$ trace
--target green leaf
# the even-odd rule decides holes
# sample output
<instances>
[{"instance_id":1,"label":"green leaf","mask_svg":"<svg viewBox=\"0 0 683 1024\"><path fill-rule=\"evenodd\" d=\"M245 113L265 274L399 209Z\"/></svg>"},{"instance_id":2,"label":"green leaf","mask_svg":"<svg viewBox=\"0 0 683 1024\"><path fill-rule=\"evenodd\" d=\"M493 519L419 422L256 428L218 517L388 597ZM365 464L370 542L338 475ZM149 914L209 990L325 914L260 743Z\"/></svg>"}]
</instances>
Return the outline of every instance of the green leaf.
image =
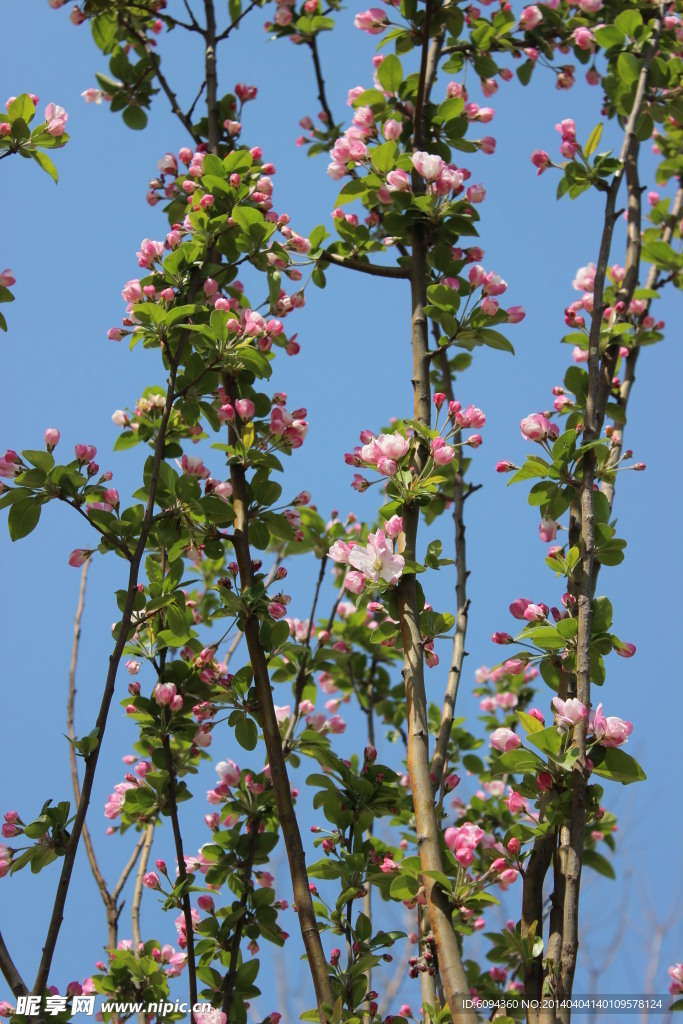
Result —
<instances>
[{"instance_id":1,"label":"green leaf","mask_svg":"<svg viewBox=\"0 0 683 1024\"><path fill-rule=\"evenodd\" d=\"M26 536L34 530L40 518L41 504L34 498L27 498L16 502L11 506L8 517L8 525L10 537L13 542Z\"/></svg>"},{"instance_id":2,"label":"green leaf","mask_svg":"<svg viewBox=\"0 0 683 1024\"><path fill-rule=\"evenodd\" d=\"M536 773L546 767L545 762L531 751L522 748L518 748L501 754L490 768L491 774L505 774L511 772L519 773L532 772Z\"/></svg>"},{"instance_id":3,"label":"green leaf","mask_svg":"<svg viewBox=\"0 0 683 1024\"><path fill-rule=\"evenodd\" d=\"M641 71L641 61L634 55L628 52L622 52L619 56L617 62L617 72L621 80L627 85L637 80Z\"/></svg>"},{"instance_id":4,"label":"green leaf","mask_svg":"<svg viewBox=\"0 0 683 1024\"><path fill-rule=\"evenodd\" d=\"M21 120L28 124L34 116L36 108L28 94L24 93L14 99L8 108L8 114L10 121Z\"/></svg>"},{"instance_id":5,"label":"green leaf","mask_svg":"<svg viewBox=\"0 0 683 1024\"><path fill-rule=\"evenodd\" d=\"M410 900L415 898L420 888L420 884L418 879L406 874L401 874L392 880L390 890L390 894L393 899L398 900Z\"/></svg>"},{"instance_id":6,"label":"green leaf","mask_svg":"<svg viewBox=\"0 0 683 1024\"><path fill-rule=\"evenodd\" d=\"M58 172L52 160L43 152L36 150L31 154L33 158L44 171L54 180L55 184L58 182Z\"/></svg>"},{"instance_id":7,"label":"green leaf","mask_svg":"<svg viewBox=\"0 0 683 1024\"><path fill-rule=\"evenodd\" d=\"M623 32L613 24L594 29L594 36L599 45L605 49L608 49L614 46L622 46L625 40Z\"/></svg>"},{"instance_id":8,"label":"green leaf","mask_svg":"<svg viewBox=\"0 0 683 1024\"><path fill-rule=\"evenodd\" d=\"M612 623L613 609L608 597L596 597L592 603L591 633L603 633L610 629Z\"/></svg>"},{"instance_id":9,"label":"green leaf","mask_svg":"<svg viewBox=\"0 0 683 1024\"><path fill-rule=\"evenodd\" d=\"M516 711L517 714L527 734L532 733L536 733L542 731L544 728L543 724L533 716L523 711Z\"/></svg>"},{"instance_id":10,"label":"green leaf","mask_svg":"<svg viewBox=\"0 0 683 1024\"><path fill-rule=\"evenodd\" d=\"M247 750L252 750L256 747L258 739L258 729L253 719L243 716L238 721L235 727L235 737L240 746Z\"/></svg>"},{"instance_id":11,"label":"green leaf","mask_svg":"<svg viewBox=\"0 0 683 1024\"><path fill-rule=\"evenodd\" d=\"M633 38L637 29L643 24L643 20L642 16L638 10L628 9L623 11L615 17L614 24L617 29L624 34Z\"/></svg>"},{"instance_id":12,"label":"green leaf","mask_svg":"<svg viewBox=\"0 0 683 1024\"><path fill-rule=\"evenodd\" d=\"M130 128L134 130L141 130L146 127L148 119L146 112L141 107L135 106L127 106L124 110L122 116L125 124Z\"/></svg>"},{"instance_id":13,"label":"green leaf","mask_svg":"<svg viewBox=\"0 0 683 1024\"><path fill-rule=\"evenodd\" d=\"M543 752L553 757L559 753L562 741L562 737L555 726L542 729L534 733L529 733L527 737L528 742L535 746Z\"/></svg>"},{"instance_id":14,"label":"green leaf","mask_svg":"<svg viewBox=\"0 0 683 1024\"><path fill-rule=\"evenodd\" d=\"M377 70L377 76L381 84L386 92L391 93L397 92L403 80L403 69L400 59L393 54L388 54L380 64Z\"/></svg>"},{"instance_id":15,"label":"green leaf","mask_svg":"<svg viewBox=\"0 0 683 1024\"><path fill-rule=\"evenodd\" d=\"M625 785L638 781L644 781L647 777L641 766L633 757L616 747L602 748L602 755L598 754L600 747L593 747L590 756L594 763L593 774L619 782Z\"/></svg>"},{"instance_id":16,"label":"green leaf","mask_svg":"<svg viewBox=\"0 0 683 1024\"><path fill-rule=\"evenodd\" d=\"M603 124L601 121L593 130L583 150L585 158L590 157L599 144L603 129Z\"/></svg>"},{"instance_id":17,"label":"green leaf","mask_svg":"<svg viewBox=\"0 0 683 1024\"><path fill-rule=\"evenodd\" d=\"M593 850L584 850L583 859L583 864L591 868L606 877L611 879L615 879L615 873L612 865L607 858Z\"/></svg>"}]
</instances>

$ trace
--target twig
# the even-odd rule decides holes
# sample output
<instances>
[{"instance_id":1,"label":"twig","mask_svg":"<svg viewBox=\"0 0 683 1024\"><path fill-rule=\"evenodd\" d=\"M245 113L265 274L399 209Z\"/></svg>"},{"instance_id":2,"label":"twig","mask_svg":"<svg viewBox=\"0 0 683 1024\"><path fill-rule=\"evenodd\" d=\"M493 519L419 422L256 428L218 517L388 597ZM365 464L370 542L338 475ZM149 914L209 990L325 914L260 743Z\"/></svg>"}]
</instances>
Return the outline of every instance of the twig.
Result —
<instances>
[{"instance_id":1,"label":"twig","mask_svg":"<svg viewBox=\"0 0 683 1024\"><path fill-rule=\"evenodd\" d=\"M238 968L239 954L246 914L246 909L252 887L252 874L259 838L259 821L255 819L252 823L251 839L243 868L241 882L242 890L238 906L242 912L235 922L233 935L229 950L230 959L229 968L223 982L223 990L222 1010L230 1021L235 981Z\"/></svg>"},{"instance_id":2,"label":"twig","mask_svg":"<svg viewBox=\"0 0 683 1024\"><path fill-rule=\"evenodd\" d=\"M310 652L311 637L314 624L316 609L328 559L326 554L321 557L320 567L315 590L313 600L305 642L305 648L295 682L294 691L294 707L283 743L283 750L286 758L291 748L293 737L301 717L299 710L303 692L308 675L307 668L307 663Z\"/></svg>"},{"instance_id":3,"label":"twig","mask_svg":"<svg viewBox=\"0 0 683 1024\"><path fill-rule=\"evenodd\" d=\"M179 823L176 793L176 779L172 753L168 733L163 733L162 742L169 782L168 808L171 820L178 867L178 877L181 884L185 882L188 876L185 863L182 836ZM181 899L186 930L188 978L188 982L191 1006L197 1002L197 988L196 969L194 953L194 940L193 925L189 892L185 891Z\"/></svg>"},{"instance_id":4,"label":"twig","mask_svg":"<svg viewBox=\"0 0 683 1024\"><path fill-rule=\"evenodd\" d=\"M594 308L589 339L588 373L589 377L585 421L584 444L600 437L609 387L605 383L610 364L607 359L600 367L600 339L605 279L616 215L616 201L622 179L629 165L637 157L638 145L635 129L643 104L650 67L657 51L662 23L662 7L652 24L653 34L644 57L633 106L627 124L620 156L621 166L616 173L608 191L603 232L594 285ZM568 998L571 994L578 950L579 893L585 831L587 788L586 747L587 720L583 719L574 727L573 743L581 750L573 771L572 807L566 846L562 825L560 855L564 886L561 963L558 978L558 994ZM578 615L576 696L587 708L590 704L590 683L591 605L595 583L595 519L593 493L595 474L595 454L592 448L584 456L580 501L582 550L577 602ZM564 1024L570 1021L570 1011L560 1008L559 1018Z\"/></svg>"},{"instance_id":5,"label":"twig","mask_svg":"<svg viewBox=\"0 0 683 1024\"><path fill-rule=\"evenodd\" d=\"M140 910L143 887L143 877L146 871L150 853L153 842L155 825L151 823L146 826L142 839L141 854L136 876L131 912L131 920L134 949L138 947L141 941L140 922Z\"/></svg>"},{"instance_id":6,"label":"twig","mask_svg":"<svg viewBox=\"0 0 683 1024\"><path fill-rule=\"evenodd\" d=\"M11 957L1 933L0 934L0 969L8 984L11 990L16 997L28 995L28 989Z\"/></svg>"},{"instance_id":7,"label":"twig","mask_svg":"<svg viewBox=\"0 0 683 1024\"><path fill-rule=\"evenodd\" d=\"M213 0L204 0L204 4L206 20L206 29L204 34L205 44L205 66L206 96L208 127L207 139L209 152L216 154L220 135L220 130L218 112L217 84L216 49L217 43L215 9Z\"/></svg>"},{"instance_id":8,"label":"twig","mask_svg":"<svg viewBox=\"0 0 683 1024\"><path fill-rule=\"evenodd\" d=\"M317 44L317 36L314 35L308 42L312 56L318 90L318 96L322 109L326 116L328 129L334 128L335 122L327 99L325 83L323 76Z\"/></svg>"},{"instance_id":9,"label":"twig","mask_svg":"<svg viewBox=\"0 0 683 1024\"><path fill-rule=\"evenodd\" d=\"M314 984L320 1019L324 1020L323 1003L333 1003L327 964L321 941L309 886L305 855L297 818L295 813L278 724L275 713L266 657L260 641L260 625L258 615L248 609L244 615L243 628L254 676L260 720L264 736L277 810L287 851L298 918ZM248 505L245 467L241 464L232 464L231 478L235 516L233 545L239 568L242 591L247 591L253 586L254 578L248 528ZM224 375L223 384L231 399L234 388L232 380ZM232 445L238 440L234 426L229 426L229 438Z\"/></svg>"},{"instance_id":10,"label":"twig","mask_svg":"<svg viewBox=\"0 0 683 1024\"><path fill-rule=\"evenodd\" d=\"M446 764L459 685L465 653L465 643L470 602L466 590L468 574L466 560L465 526L463 512L465 498L463 477L459 468L454 475L452 498L455 534L456 576L456 627L453 642L453 649L440 726L431 765L434 789L438 791ZM454 400L452 377L446 353L441 352L439 361L444 392L449 403Z\"/></svg>"},{"instance_id":11,"label":"twig","mask_svg":"<svg viewBox=\"0 0 683 1024\"><path fill-rule=\"evenodd\" d=\"M410 275L409 269L398 266L383 266L366 262L356 258L344 256L324 250L321 259L332 263L336 265L364 273L372 276L397 279L408 279Z\"/></svg>"},{"instance_id":12,"label":"twig","mask_svg":"<svg viewBox=\"0 0 683 1024\"><path fill-rule=\"evenodd\" d=\"M66 849L52 913L34 986L33 993L43 995L61 926L75 859L91 795L95 774L114 691L116 676L131 624L140 565L154 517L154 507L169 418L172 408L179 357L170 358L170 371L165 404L154 449L147 502L140 530L140 534L130 567L126 598L119 628L119 634L111 656L101 703L96 723L98 744L95 749L85 759L85 770L80 800Z\"/></svg>"}]
</instances>

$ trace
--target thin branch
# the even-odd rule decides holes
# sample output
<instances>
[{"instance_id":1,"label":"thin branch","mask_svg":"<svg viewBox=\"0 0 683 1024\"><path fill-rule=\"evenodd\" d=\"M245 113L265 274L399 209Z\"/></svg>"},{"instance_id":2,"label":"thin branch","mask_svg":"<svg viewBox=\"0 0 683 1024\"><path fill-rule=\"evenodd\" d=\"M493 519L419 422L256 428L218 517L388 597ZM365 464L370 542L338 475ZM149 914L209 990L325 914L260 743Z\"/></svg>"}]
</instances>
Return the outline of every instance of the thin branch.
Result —
<instances>
[{"instance_id":1,"label":"thin branch","mask_svg":"<svg viewBox=\"0 0 683 1024\"><path fill-rule=\"evenodd\" d=\"M322 556L305 640L305 648L295 682L294 691L294 707L283 743L283 750L285 758L290 751L294 734L300 720L300 706L303 692L308 675L307 664L310 653L311 639L317 605L328 559L326 554Z\"/></svg>"},{"instance_id":2,"label":"thin branch","mask_svg":"<svg viewBox=\"0 0 683 1024\"><path fill-rule=\"evenodd\" d=\"M140 920L140 910L143 887L143 877L146 871L154 836L155 824L150 822L146 827L142 837L141 855L136 875L131 912L131 921L134 950L138 947L141 941Z\"/></svg>"},{"instance_id":3,"label":"thin branch","mask_svg":"<svg viewBox=\"0 0 683 1024\"><path fill-rule=\"evenodd\" d=\"M140 534L130 567L126 598L119 627L119 634L111 655L99 712L96 721L98 745L85 759L85 770L80 800L66 849L52 913L34 986L33 993L43 995L47 984L50 968L61 926L75 860L91 795L96 770L115 687L116 676L131 624L140 565L152 524L161 463L163 458L168 423L172 408L179 357L170 358L170 371L165 404L154 449L147 502L140 530Z\"/></svg>"},{"instance_id":4,"label":"thin branch","mask_svg":"<svg viewBox=\"0 0 683 1024\"><path fill-rule=\"evenodd\" d=\"M336 124L327 99L325 82L323 77L318 48L317 43L317 36L314 35L308 42L312 56L318 90L318 97L322 109L326 116L328 129L332 129Z\"/></svg>"},{"instance_id":5,"label":"thin branch","mask_svg":"<svg viewBox=\"0 0 683 1024\"><path fill-rule=\"evenodd\" d=\"M241 13L221 34L216 37L216 42L220 42L228 38L233 30L237 29L242 20L253 10L257 7L261 6L261 0L253 0Z\"/></svg>"},{"instance_id":6,"label":"thin branch","mask_svg":"<svg viewBox=\"0 0 683 1024\"><path fill-rule=\"evenodd\" d=\"M222 1010L230 1021L236 975L238 969L239 955L249 895L253 887L252 875L259 838L259 821L255 819L252 823L252 828L247 855L243 868L241 882L242 890L238 906L241 913L235 922L233 935L229 950L230 959L229 968L223 982L223 991Z\"/></svg>"},{"instance_id":7,"label":"thin branch","mask_svg":"<svg viewBox=\"0 0 683 1024\"><path fill-rule=\"evenodd\" d=\"M635 381L635 371L640 349L636 347L628 354L623 380L620 387L619 400L620 408L625 415L628 405L632 386ZM683 187L679 187L675 197L672 209L667 219L661 240L666 243L670 243L675 228L681 216L683 209ZM648 274L645 285L646 290L656 290L660 283L661 272L656 265L652 265ZM606 496L611 510L613 504L615 485L614 480L608 477L601 486L601 490ZM616 465L619 458L619 449L614 449L607 464L608 469ZM652 300L647 298L643 318L648 315ZM622 430L622 448L623 446L623 428Z\"/></svg>"},{"instance_id":8,"label":"thin branch","mask_svg":"<svg viewBox=\"0 0 683 1024\"><path fill-rule=\"evenodd\" d=\"M463 476L459 468L454 475L452 497L455 534L456 589L456 627L453 642L453 649L440 726L431 765L431 772L435 792L440 785L447 759L460 679L465 655L465 643L470 602L467 596L467 576L465 529L463 510L465 498ZM449 402L454 400L452 377L446 353L441 350L440 367L443 389Z\"/></svg>"},{"instance_id":9,"label":"thin branch","mask_svg":"<svg viewBox=\"0 0 683 1024\"><path fill-rule=\"evenodd\" d=\"M169 101L172 112L178 119L196 144L201 141L200 136L196 133L190 120L180 107L177 96L173 90L161 69L161 59L154 49L150 45L144 34L138 31L124 19L123 23L130 33L136 38L147 54L153 67L154 74L162 89Z\"/></svg>"},{"instance_id":10,"label":"thin branch","mask_svg":"<svg viewBox=\"0 0 683 1024\"><path fill-rule=\"evenodd\" d=\"M588 371L589 375L585 422L584 443L589 443L600 436L609 388L605 383L610 364L607 360L600 366L600 341L604 288L616 215L616 201L622 179L631 163L637 159L639 145L635 134L636 124L642 109L651 64L657 51L663 16L661 7L652 24L653 34L644 58L633 105L626 127L620 156L621 166L616 173L608 191L603 232L594 285L594 308L589 339ZM587 789L586 744L587 720L583 720L575 726L573 742L581 750L573 771L572 809L566 845L563 836L566 827L561 828L560 858L564 884L561 962L558 978L558 995L567 997L571 996L578 948L579 894L585 832ZM595 518L593 492L595 476L595 453L591 448L584 456L580 499L582 548L577 603L578 616L576 696L586 707L590 706L590 683L591 605L595 583ZM559 1019L568 1024L571 1012L560 1008Z\"/></svg>"},{"instance_id":11,"label":"thin branch","mask_svg":"<svg viewBox=\"0 0 683 1024\"><path fill-rule=\"evenodd\" d=\"M217 42L215 9L213 0L204 0L204 5L206 21L206 29L204 34L205 44L205 66L206 96L208 127L207 139L209 152L215 154L217 152L220 135L220 127L218 111L216 51Z\"/></svg>"},{"instance_id":12,"label":"thin branch","mask_svg":"<svg viewBox=\"0 0 683 1024\"><path fill-rule=\"evenodd\" d=\"M28 989L11 957L1 933L0 934L0 970L5 978L11 990L16 997L28 995Z\"/></svg>"},{"instance_id":13,"label":"thin branch","mask_svg":"<svg viewBox=\"0 0 683 1024\"><path fill-rule=\"evenodd\" d=\"M162 742L169 782L168 808L171 820L178 867L178 877L181 884L185 882L188 876L185 863L182 836L179 823L176 793L176 777L169 737L166 732L162 738ZM188 978L191 1006L197 1002L197 988L196 969L194 953L194 935L189 892L184 892L181 900L186 930Z\"/></svg>"},{"instance_id":14,"label":"thin branch","mask_svg":"<svg viewBox=\"0 0 683 1024\"><path fill-rule=\"evenodd\" d=\"M86 584L90 563L90 558L84 564L82 569L77 607L74 622L74 629L71 658L68 679L67 730L70 741L69 749L70 773L76 804L80 802L81 794L76 751L74 744L76 740L75 722L76 673L81 632L81 625L84 608ZM115 900L113 900L98 864L87 822L83 823L83 842L90 867L105 907L108 930L107 948L114 948L116 944L117 913Z\"/></svg>"},{"instance_id":15,"label":"thin branch","mask_svg":"<svg viewBox=\"0 0 683 1024\"><path fill-rule=\"evenodd\" d=\"M410 276L410 269L397 266L385 266L374 264L352 257L348 257L333 253L325 249L321 258L338 266L343 267L377 277L408 280Z\"/></svg>"},{"instance_id":16,"label":"thin branch","mask_svg":"<svg viewBox=\"0 0 683 1024\"><path fill-rule=\"evenodd\" d=\"M243 628L253 672L258 704L260 723L264 736L277 810L287 851L298 919L314 984L320 1019L324 1020L323 1003L333 1003L327 965L310 891L304 850L291 792L278 724L275 714L266 656L260 640L260 624L258 615L251 611L245 611ZM234 531L234 549L239 568L242 592L247 591L253 586L254 576L249 538L246 474L243 464L232 464L231 478L235 516ZM232 401L234 386L232 380L224 375L223 384ZM229 426L229 438L232 445L238 440L234 426Z\"/></svg>"}]
</instances>

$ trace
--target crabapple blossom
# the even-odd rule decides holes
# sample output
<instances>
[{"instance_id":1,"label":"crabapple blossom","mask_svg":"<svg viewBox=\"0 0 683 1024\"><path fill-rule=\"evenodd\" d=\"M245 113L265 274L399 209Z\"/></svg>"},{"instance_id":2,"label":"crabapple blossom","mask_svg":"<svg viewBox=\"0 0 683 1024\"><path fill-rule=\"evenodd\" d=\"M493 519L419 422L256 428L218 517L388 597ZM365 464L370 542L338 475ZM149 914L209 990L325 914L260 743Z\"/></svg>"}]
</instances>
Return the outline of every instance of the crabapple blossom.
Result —
<instances>
[{"instance_id":1,"label":"crabapple blossom","mask_svg":"<svg viewBox=\"0 0 683 1024\"><path fill-rule=\"evenodd\" d=\"M601 702L595 711L591 711L589 718L589 727L600 744L607 747L616 747L626 742L633 730L633 726L631 722L619 718L615 716L605 717L603 713L603 705Z\"/></svg>"},{"instance_id":2,"label":"crabapple blossom","mask_svg":"<svg viewBox=\"0 0 683 1024\"><path fill-rule=\"evenodd\" d=\"M518 748L522 742L521 738L511 730L507 728L500 727L492 732L490 736L490 745L495 749L504 752Z\"/></svg>"},{"instance_id":3,"label":"crabapple blossom","mask_svg":"<svg viewBox=\"0 0 683 1024\"><path fill-rule=\"evenodd\" d=\"M375 533L368 533L368 541L366 546L356 545L349 554L349 565L360 572L366 580L376 583L383 581L392 584L398 582L402 574L404 563L404 557L394 553L393 544L389 544L384 530L380 529Z\"/></svg>"},{"instance_id":4,"label":"crabapple blossom","mask_svg":"<svg viewBox=\"0 0 683 1024\"><path fill-rule=\"evenodd\" d=\"M571 728L586 717L588 713L586 706L576 698L571 698L564 700L559 697L554 697L551 703L555 709L555 719L560 731L567 728Z\"/></svg>"}]
</instances>

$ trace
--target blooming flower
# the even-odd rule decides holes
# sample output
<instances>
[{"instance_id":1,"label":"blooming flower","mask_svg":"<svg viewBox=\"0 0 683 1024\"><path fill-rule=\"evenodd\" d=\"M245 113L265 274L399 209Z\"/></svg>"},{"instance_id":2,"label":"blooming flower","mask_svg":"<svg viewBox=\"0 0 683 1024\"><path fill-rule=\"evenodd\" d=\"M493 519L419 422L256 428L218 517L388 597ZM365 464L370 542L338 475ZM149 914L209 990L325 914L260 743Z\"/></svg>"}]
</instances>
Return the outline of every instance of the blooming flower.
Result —
<instances>
[{"instance_id":1,"label":"blooming flower","mask_svg":"<svg viewBox=\"0 0 683 1024\"><path fill-rule=\"evenodd\" d=\"M518 735L508 728L500 727L492 732L490 738L490 746L502 752L506 752L518 748L522 743L521 739Z\"/></svg>"},{"instance_id":2,"label":"blooming flower","mask_svg":"<svg viewBox=\"0 0 683 1024\"><path fill-rule=\"evenodd\" d=\"M589 725L592 730L597 741L602 745L608 747L616 747L626 742L633 729L632 723L621 719L615 716L605 717L603 713L603 706L601 702L595 712L591 712L589 719Z\"/></svg>"},{"instance_id":3,"label":"blooming flower","mask_svg":"<svg viewBox=\"0 0 683 1024\"><path fill-rule=\"evenodd\" d=\"M404 565L404 557L394 554L393 545L389 543L384 531L380 529L375 533L368 534L368 544L364 547L358 545L354 547L349 556L349 564L354 568L360 571L366 579L377 583L381 581L389 583L396 583L400 579Z\"/></svg>"}]
</instances>

